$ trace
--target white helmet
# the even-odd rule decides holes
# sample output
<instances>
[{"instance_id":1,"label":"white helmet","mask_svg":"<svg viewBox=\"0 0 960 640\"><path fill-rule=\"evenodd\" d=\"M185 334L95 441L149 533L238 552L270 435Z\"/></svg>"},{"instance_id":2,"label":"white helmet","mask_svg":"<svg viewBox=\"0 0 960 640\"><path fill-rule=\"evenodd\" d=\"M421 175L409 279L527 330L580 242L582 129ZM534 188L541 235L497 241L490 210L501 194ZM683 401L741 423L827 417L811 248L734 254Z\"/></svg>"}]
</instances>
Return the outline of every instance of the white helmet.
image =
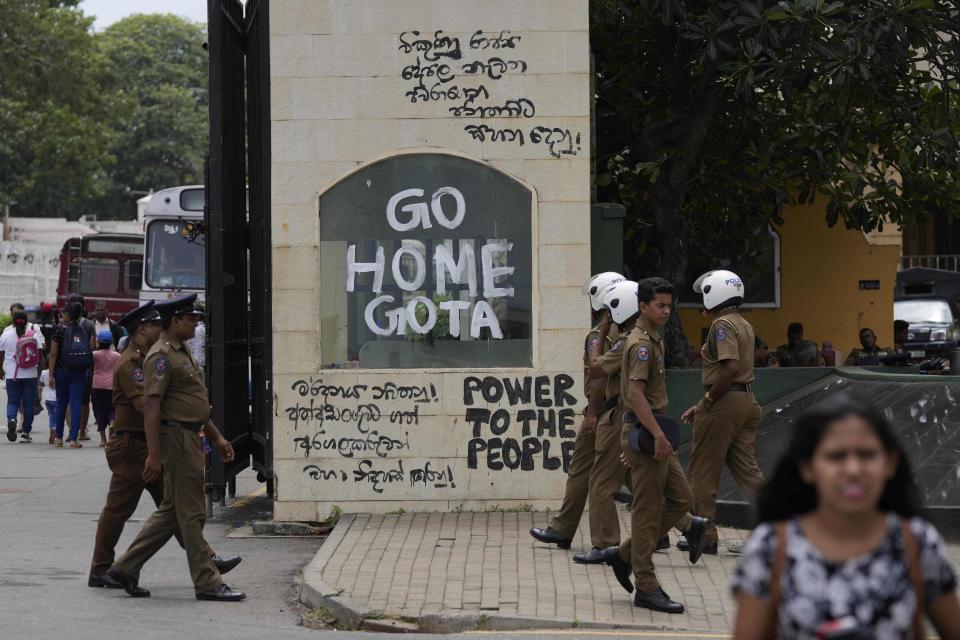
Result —
<instances>
[{"instance_id":1,"label":"white helmet","mask_svg":"<svg viewBox=\"0 0 960 640\"><path fill-rule=\"evenodd\" d=\"M612 272L605 272L594 275L582 288L582 292L589 297L593 311L599 311L604 309L602 295L607 288L611 285L625 280L625 277L618 273Z\"/></svg>"},{"instance_id":2,"label":"white helmet","mask_svg":"<svg viewBox=\"0 0 960 640\"><path fill-rule=\"evenodd\" d=\"M608 287L603 293L603 305L609 309L614 322L620 325L639 312L638 283L633 281L623 280Z\"/></svg>"},{"instance_id":3,"label":"white helmet","mask_svg":"<svg viewBox=\"0 0 960 640\"><path fill-rule=\"evenodd\" d=\"M737 274L727 270L708 271L699 277L693 285L694 291L703 295L703 304L705 309L712 311L724 305L730 301L736 299L735 305L741 304L745 294L743 282Z\"/></svg>"}]
</instances>

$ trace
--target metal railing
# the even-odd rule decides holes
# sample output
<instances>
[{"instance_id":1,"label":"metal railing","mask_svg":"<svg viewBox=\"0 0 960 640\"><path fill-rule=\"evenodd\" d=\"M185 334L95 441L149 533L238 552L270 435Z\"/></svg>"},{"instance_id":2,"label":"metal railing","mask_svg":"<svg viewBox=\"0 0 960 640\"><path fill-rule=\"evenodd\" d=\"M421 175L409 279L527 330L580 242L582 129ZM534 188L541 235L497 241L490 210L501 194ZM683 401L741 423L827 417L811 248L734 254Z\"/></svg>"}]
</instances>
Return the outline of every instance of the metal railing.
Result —
<instances>
[{"instance_id":1,"label":"metal railing","mask_svg":"<svg viewBox=\"0 0 960 640\"><path fill-rule=\"evenodd\" d=\"M960 255L903 255L901 265L903 269L919 267L924 268L937 269L956 272L960 272Z\"/></svg>"}]
</instances>

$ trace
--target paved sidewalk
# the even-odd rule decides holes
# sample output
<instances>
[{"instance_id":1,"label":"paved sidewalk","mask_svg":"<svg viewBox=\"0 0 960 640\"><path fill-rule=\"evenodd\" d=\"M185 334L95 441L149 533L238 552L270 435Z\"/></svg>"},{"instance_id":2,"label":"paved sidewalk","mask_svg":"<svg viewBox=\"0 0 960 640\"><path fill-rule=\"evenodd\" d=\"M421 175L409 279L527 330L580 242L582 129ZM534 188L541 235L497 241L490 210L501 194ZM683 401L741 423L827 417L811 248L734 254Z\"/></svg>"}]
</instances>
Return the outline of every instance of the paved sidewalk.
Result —
<instances>
[{"instance_id":1,"label":"paved sidewalk","mask_svg":"<svg viewBox=\"0 0 960 640\"><path fill-rule=\"evenodd\" d=\"M488 512L345 516L304 574L304 603L314 607L322 606L346 617L382 616L419 621L421 630L458 631L470 628L625 627L653 629L729 631L736 610L726 585L738 559L725 551L724 544L742 541L747 532L721 528L721 555L704 557L697 565L690 565L685 554L676 549L655 554L657 572L665 590L688 607L685 614L671 615L633 607L632 598L618 585L609 567L573 564L572 554L589 546L589 534L585 517L569 552L536 542L527 534L530 526L545 526L550 517L545 513ZM629 531L629 511L620 511L621 531Z\"/></svg>"}]
</instances>

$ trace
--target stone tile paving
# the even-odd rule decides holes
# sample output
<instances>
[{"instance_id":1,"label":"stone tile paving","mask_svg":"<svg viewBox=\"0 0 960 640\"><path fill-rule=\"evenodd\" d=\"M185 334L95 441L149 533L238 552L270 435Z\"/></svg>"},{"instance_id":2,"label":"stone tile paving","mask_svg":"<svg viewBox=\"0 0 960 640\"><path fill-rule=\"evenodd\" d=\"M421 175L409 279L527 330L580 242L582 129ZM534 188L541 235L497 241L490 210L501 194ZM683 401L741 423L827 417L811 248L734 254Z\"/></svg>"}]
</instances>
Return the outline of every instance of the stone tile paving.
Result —
<instances>
[{"instance_id":1,"label":"stone tile paving","mask_svg":"<svg viewBox=\"0 0 960 640\"><path fill-rule=\"evenodd\" d=\"M357 605L395 617L414 617L432 614L479 613L517 618L533 618L597 624L692 629L728 629L735 611L726 585L729 573L736 567L737 558L721 551L720 556L706 556L696 565L689 565L685 554L675 549L656 554L655 561L664 590L685 603L688 612L672 616L633 607L631 597L618 585L608 567L578 565L572 562L573 552L590 547L588 525L585 517L569 552L535 542L528 534L529 527L546 525L548 513L461 513L406 514L381 516L364 514L356 515L334 550L325 550L329 558L322 574L323 582ZM746 532L721 529L722 542L741 542ZM629 531L629 512L621 511L621 530Z\"/></svg>"},{"instance_id":2,"label":"stone tile paving","mask_svg":"<svg viewBox=\"0 0 960 640\"><path fill-rule=\"evenodd\" d=\"M721 555L704 557L697 565L690 565L685 554L676 549L655 554L657 572L664 589L687 606L685 614L671 615L633 607L631 597L619 586L608 567L573 564L572 553L589 547L588 519L584 517L570 552L536 542L527 533L531 526L544 526L550 519L548 513L468 512L388 515L356 514L343 535L330 538L336 549L323 549L329 559L321 574L323 582L356 605L383 612L386 616L418 618L429 614L452 615L469 613L517 618L586 623L594 625L724 631L731 629L735 608L727 584L739 558L726 552L724 544L744 542L748 531L720 528ZM629 532L629 511L620 511L621 531ZM960 565L960 545L949 546L954 565Z\"/></svg>"}]
</instances>

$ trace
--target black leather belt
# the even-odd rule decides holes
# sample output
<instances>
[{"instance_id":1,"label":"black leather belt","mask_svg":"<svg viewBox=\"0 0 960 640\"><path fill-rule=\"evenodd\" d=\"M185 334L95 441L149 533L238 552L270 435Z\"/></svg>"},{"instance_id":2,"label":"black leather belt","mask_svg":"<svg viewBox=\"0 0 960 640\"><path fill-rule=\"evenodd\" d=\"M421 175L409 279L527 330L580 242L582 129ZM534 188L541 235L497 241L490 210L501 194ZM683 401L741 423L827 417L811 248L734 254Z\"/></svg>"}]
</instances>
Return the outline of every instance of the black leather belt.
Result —
<instances>
[{"instance_id":1,"label":"black leather belt","mask_svg":"<svg viewBox=\"0 0 960 640\"><path fill-rule=\"evenodd\" d=\"M749 383L745 384L739 383L735 383L730 385L727 389L729 391L739 391L748 392L752 391L752 384ZM712 385L704 387L706 391L712 390Z\"/></svg>"},{"instance_id":2,"label":"black leather belt","mask_svg":"<svg viewBox=\"0 0 960 640\"><path fill-rule=\"evenodd\" d=\"M130 438L146 442L146 436L145 432L140 431L128 430L119 431L115 434L120 437L125 435Z\"/></svg>"},{"instance_id":3,"label":"black leather belt","mask_svg":"<svg viewBox=\"0 0 960 640\"><path fill-rule=\"evenodd\" d=\"M168 427L175 427L188 430L194 433L198 433L203 427L203 423L195 422L182 422L178 421L162 420L160 425Z\"/></svg>"}]
</instances>

